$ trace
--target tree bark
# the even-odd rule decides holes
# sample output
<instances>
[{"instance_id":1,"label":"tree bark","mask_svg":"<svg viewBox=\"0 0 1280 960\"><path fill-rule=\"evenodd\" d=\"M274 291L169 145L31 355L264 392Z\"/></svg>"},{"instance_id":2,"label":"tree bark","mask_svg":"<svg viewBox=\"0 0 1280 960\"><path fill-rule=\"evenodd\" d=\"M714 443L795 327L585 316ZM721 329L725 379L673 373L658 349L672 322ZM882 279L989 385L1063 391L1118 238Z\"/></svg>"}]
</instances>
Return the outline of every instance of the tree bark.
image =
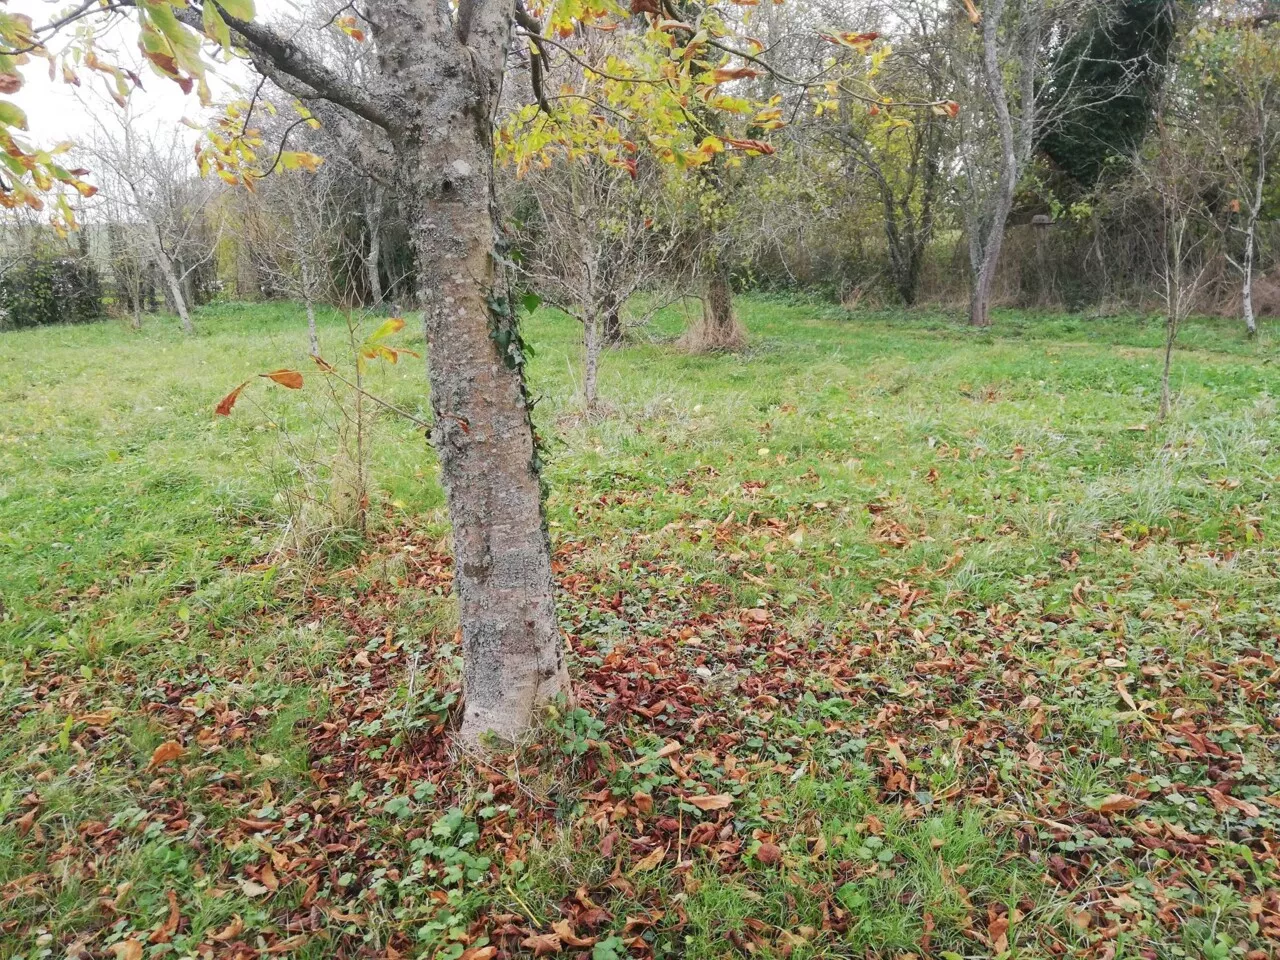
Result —
<instances>
[{"instance_id":1,"label":"tree bark","mask_svg":"<svg viewBox=\"0 0 1280 960\"><path fill-rule=\"evenodd\" d=\"M1004 10L1005 0L993 0L983 9L982 30L982 72L996 120L1000 151L1000 170L991 208L986 217L978 219L980 257L974 265L976 269L970 308L970 323L977 327L991 326L990 307L1007 221L1013 205L1018 180L1018 160L1013 127L999 56L999 24ZM1032 117L1024 115L1023 124L1029 125ZM1032 107L1024 104L1024 113Z\"/></svg>"},{"instance_id":2,"label":"tree bark","mask_svg":"<svg viewBox=\"0 0 1280 960\"><path fill-rule=\"evenodd\" d=\"M493 189L492 128L510 32L512 4L478 0L454 29L445 6L410 0L382 0L377 48L384 74L393 77L403 106L412 112L403 134L393 137L399 160L399 180L412 190L412 231L422 291L436 448L451 521L464 663L465 704L460 737L474 744L488 731L510 741L528 728L538 706L567 689L568 677L555 614L549 539L544 515L539 459L525 386L516 312L497 250L499 233Z\"/></svg>"},{"instance_id":3,"label":"tree bark","mask_svg":"<svg viewBox=\"0 0 1280 960\"><path fill-rule=\"evenodd\" d=\"M302 290L308 326L309 352L314 357L320 357L320 352L315 308L314 279L309 259L305 255L300 258L299 266L301 274Z\"/></svg>"},{"instance_id":4,"label":"tree bark","mask_svg":"<svg viewBox=\"0 0 1280 960\"><path fill-rule=\"evenodd\" d=\"M598 369L601 350L601 325L596 316L590 315L584 322L585 355L584 372L584 394L587 410L591 411L595 409L597 402Z\"/></svg>"},{"instance_id":5,"label":"tree bark","mask_svg":"<svg viewBox=\"0 0 1280 960\"><path fill-rule=\"evenodd\" d=\"M174 304L175 309L179 316L183 332L188 335L194 335L196 331L190 316L179 278L174 270L172 262L164 249L158 228L155 224L151 224L153 250L156 261Z\"/></svg>"},{"instance_id":6,"label":"tree bark","mask_svg":"<svg viewBox=\"0 0 1280 960\"><path fill-rule=\"evenodd\" d=\"M1256 223L1252 220L1247 231L1244 258L1242 265L1243 270L1242 291L1242 312L1248 337L1252 338L1256 336L1258 330L1253 301L1253 268L1256 228Z\"/></svg>"},{"instance_id":7,"label":"tree bark","mask_svg":"<svg viewBox=\"0 0 1280 960\"><path fill-rule=\"evenodd\" d=\"M381 256L381 214L383 191L380 186L373 186L365 196L366 221L369 234L369 244L365 262L366 276L371 304L376 306L382 303L383 295L380 272Z\"/></svg>"},{"instance_id":8,"label":"tree bark","mask_svg":"<svg viewBox=\"0 0 1280 960\"><path fill-rule=\"evenodd\" d=\"M703 309L700 321L686 333L684 340L686 347L695 352L737 351L746 345L746 334L733 309L732 289L728 267L722 259L718 259L706 270L703 291Z\"/></svg>"}]
</instances>

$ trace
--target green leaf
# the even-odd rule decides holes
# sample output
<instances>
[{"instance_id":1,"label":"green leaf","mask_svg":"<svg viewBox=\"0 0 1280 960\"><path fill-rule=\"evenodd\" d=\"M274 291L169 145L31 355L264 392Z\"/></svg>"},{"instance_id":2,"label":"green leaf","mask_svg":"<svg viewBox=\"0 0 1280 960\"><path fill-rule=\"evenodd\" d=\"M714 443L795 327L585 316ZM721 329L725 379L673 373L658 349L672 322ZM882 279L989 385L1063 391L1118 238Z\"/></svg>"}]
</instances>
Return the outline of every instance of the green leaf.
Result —
<instances>
[{"instance_id":1,"label":"green leaf","mask_svg":"<svg viewBox=\"0 0 1280 960\"><path fill-rule=\"evenodd\" d=\"M251 21L255 15L255 9L254 0L217 0L217 5L230 16L241 21Z\"/></svg>"},{"instance_id":2,"label":"green leaf","mask_svg":"<svg viewBox=\"0 0 1280 960\"><path fill-rule=\"evenodd\" d=\"M405 322L403 318L397 317L393 317L386 320L367 338L366 343L371 344L375 342L400 331L405 327Z\"/></svg>"},{"instance_id":3,"label":"green leaf","mask_svg":"<svg viewBox=\"0 0 1280 960\"><path fill-rule=\"evenodd\" d=\"M28 129L27 117L24 111L16 105L8 101L0 101L0 125L15 127L22 130Z\"/></svg>"},{"instance_id":4,"label":"green leaf","mask_svg":"<svg viewBox=\"0 0 1280 960\"><path fill-rule=\"evenodd\" d=\"M522 298L522 303L527 313L533 313L538 308L542 301L540 297L535 293L531 291L525 293Z\"/></svg>"}]
</instances>

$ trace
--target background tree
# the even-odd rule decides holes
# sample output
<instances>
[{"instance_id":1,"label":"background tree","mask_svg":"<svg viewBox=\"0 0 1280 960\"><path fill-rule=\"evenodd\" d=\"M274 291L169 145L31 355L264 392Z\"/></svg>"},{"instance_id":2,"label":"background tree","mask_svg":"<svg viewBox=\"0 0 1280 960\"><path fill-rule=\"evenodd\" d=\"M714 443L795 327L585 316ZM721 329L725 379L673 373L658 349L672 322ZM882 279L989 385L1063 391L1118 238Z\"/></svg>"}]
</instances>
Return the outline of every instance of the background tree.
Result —
<instances>
[{"instance_id":1,"label":"background tree","mask_svg":"<svg viewBox=\"0 0 1280 960\"><path fill-rule=\"evenodd\" d=\"M597 409L599 362L604 345L621 341L623 328L622 314L633 295L662 281L665 288L679 287L682 271L675 261L681 237L656 165L646 157L638 166L642 172L635 177L594 157L556 164L521 181L515 215L522 279L543 299L583 323L585 351L583 394L588 412Z\"/></svg>"}]
</instances>

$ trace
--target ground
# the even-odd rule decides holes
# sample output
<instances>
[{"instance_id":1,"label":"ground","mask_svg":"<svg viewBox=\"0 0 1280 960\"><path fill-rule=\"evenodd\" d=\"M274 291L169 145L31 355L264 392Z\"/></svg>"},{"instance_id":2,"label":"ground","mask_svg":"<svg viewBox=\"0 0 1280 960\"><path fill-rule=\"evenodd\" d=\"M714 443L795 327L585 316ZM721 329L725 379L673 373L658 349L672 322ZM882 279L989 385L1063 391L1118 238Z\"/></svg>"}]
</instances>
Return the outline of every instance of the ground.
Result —
<instances>
[{"instance_id":1,"label":"ground","mask_svg":"<svg viewBox=\"0 0 1280 960\"><path fill-rule=\"evenodd\" d=\"M447 534L432 453L411 422L378 410L363 433L371 517L366 539L349 526L361 498L352 480L351 401L306 360L302 312L286 305L206 307L190 342L162 319L136 335L117 323L0 335L0 957L149 957L733 957L1273 957L1280 934L1279 504L1270 491L1280 472L1280 352L1272 339L1250 344L1225 320L1191 323L1175 362L1173 418L1157 424L1159 321L1002 315L989 333L941 316L848 313L801 303L753 299L740 306L753 340L743 356L684 357L668 339L682 324L678 309L603 361L604 417L580 414L577 329L542 310L527 325L564 626L577 698L543 717L531 744L482 759L459 755L447 733L460 696ZM420 359L370 365L368 389L414 415L426 414ZM323 318L325 355L351 376L344 319ZM295 366L307 380L295 393L254 375ZM231 417L213 416L219 397L251 378ZM387 342L421 350L407 329Z\"/></svg>"}]
</instances>

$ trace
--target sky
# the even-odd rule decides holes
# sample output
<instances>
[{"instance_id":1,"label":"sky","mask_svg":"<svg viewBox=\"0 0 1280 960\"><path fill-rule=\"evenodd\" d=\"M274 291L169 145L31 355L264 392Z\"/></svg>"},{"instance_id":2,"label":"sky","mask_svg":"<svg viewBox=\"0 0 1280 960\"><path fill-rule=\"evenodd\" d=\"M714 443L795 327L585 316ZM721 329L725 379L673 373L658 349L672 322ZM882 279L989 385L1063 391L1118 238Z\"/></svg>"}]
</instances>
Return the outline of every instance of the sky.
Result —
<instances>
[{"instance_id":1,"label":"sky","mask_svg":"<svg viewBox=\"0 0 1280 960\"><path fill-rule=\"evenodd\" d=\"M35 60L23 70L25 86L10 98L26 112L29 125L28 141L34 146L46 147L65 140L84 140L95 128L89 111L119 109L100 93L106 90L104 79L90 71L81 70L81 91L63 82L60 76L51 81L43 63ZM112 18L113 26L100 30L94 44L101 52L113 51L112 63L132 68L142 78L143 88L134 92L130 100L136 123L149 127L148 133L170 129L188 129L180 125L184 117L199 122L207 114L194 95L184 95L178 85L145 67L137 48L137 29L132 21L119 16ZM250 76L245 65L214 63L210 57L209 79L214 102L232 97L235 84L245 84ZM9 0L8 10L29 15L37 27L51 21L71 5L69 0ZM258 0L259 15L269 18L294 6L290 0ZM50 42L49 47L57 52L68 44L69 36ZM97 93L86 93L92 87Z\"/></svg>"}]
</instances>

